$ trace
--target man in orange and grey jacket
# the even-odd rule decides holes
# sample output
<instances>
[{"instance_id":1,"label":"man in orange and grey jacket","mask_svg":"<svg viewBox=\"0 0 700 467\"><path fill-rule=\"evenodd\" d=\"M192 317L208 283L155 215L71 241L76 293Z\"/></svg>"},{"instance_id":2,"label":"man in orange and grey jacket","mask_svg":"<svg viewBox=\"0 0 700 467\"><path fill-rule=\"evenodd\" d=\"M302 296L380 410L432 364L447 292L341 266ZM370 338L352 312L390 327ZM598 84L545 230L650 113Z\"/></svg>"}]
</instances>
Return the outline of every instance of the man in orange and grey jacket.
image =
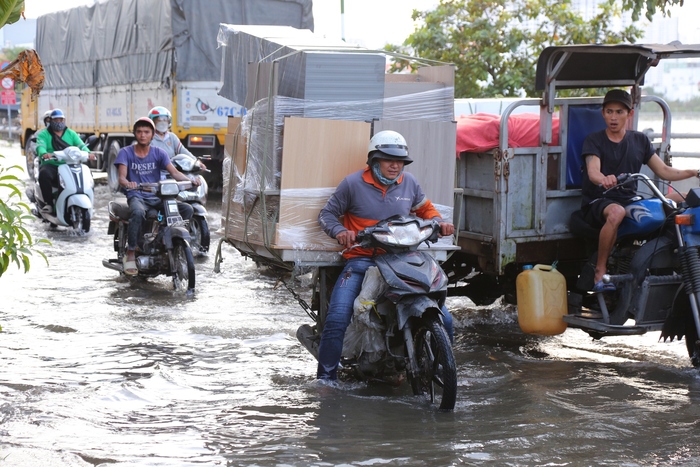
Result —
<instances>
[{"instance_id":1,"label":"man in orange and grey jacket","mask_svg":"<svg viewBox=\"0 0 700 467\"><path fill-rule=\"evenodd\" d=\"M340 245L347 248L354 244L357 233L365 228L394 215L407 215L412 214L425 219L442 219L439 213L427 198L413 175L404 171L404 167L412 162L408 155L408 147L402 135L393 131L380 131L369 142L367 167L346 177L342 181L319 214L319 223L326 234L337 240ZM366 270L374 265L373 250L356 248L344 252L343 256L347 261L333 289L319 347L317 379L337 380L337 369L341 357L344 335L352 317L354 300L359 295ZM449 336L453 340L453 327L451 314L443 307L443 320ZM441 235L445 236L454 234L454 226L450 223L440 221ZM343 223L339 220L342 215Z\"/></svg>"}]
</instances>

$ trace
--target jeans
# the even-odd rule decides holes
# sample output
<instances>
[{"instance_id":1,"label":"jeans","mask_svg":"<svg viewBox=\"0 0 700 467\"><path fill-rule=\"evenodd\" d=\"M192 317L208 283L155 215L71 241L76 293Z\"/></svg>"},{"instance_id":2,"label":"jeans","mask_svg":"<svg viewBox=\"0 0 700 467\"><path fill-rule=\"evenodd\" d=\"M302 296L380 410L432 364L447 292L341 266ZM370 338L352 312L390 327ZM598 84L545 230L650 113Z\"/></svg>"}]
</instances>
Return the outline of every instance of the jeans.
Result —
<instances>
[{"instance_id":1,"label":"jeans","mask_svg":"<svg viewBox=\"0 0 700 467\"><path fill-rule=\"evenodd\" d=\"M319 379L333 380L337 379L337 369L341 356L345 332L351 320L354 310L354 300L360 293L364 276L368 268L375 265L374 259L361 257L348 260L335 284L331 296L328 312L322 333L319 347L317 377ZM444 305L442 309L443 314L442 319L451 341L454 339L453 323L452 316Z\"/></svg>"},{"instance_id":2,"label":"jeans","mask_svg":"<svg viewBox=\"0 0 700 467\"><path fill-rule=\"evenodd\" d=\"M162 201L158 198L142 198L137 196L133 196L128 199L128 203L130 210L130 218L127 233L127 238L128 250L135 251L143 222L146 218L146 214L149 208L160 210L162 207ZM191 205L177 201L178 208L181 216L185 221L191 219L194 211Z\"/></svg>"}]
</instances>

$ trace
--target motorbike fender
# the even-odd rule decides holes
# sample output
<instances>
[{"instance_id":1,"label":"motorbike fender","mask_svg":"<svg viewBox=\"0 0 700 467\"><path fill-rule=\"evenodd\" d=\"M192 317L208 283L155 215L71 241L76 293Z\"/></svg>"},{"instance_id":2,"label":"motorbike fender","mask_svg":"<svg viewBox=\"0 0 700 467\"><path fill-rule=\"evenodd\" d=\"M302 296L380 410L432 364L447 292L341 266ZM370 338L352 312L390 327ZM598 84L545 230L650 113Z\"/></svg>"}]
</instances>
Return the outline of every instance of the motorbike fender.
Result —
<instances>
[{"instance_id":1,"label":"motorbike fender","mask_svg":"<svg viewBox=\"0 0 700 467\"><path fill-rule=\"evenodd\" d=\"M180 238L184 240L189 244L191 238L187 229L183 227L179 226L175 226L166 229L163 234L163 241L167 249L173 249L173 238Z\"/></svg>"},{"instance_id":2,"label":"motorbike fender","mask_svg":"<svg viewBox=\"0 0 700 467\"><path fill-rule=\"evenodd\" d=\"M66 206L77 206L85 209L92 213L93 206L92 205L92 200L85 194L75 194L67 198Z\"/></svg>"},{"instance_id":3,"label":"motorbike fender","mask_svg":"<svg viewBox=\"0 0 700 467\"><path fill-rule=\"evenodd\" d=\"M398 323L399 329L403 329L409 318L414 317L420 317L429 309L435 309L442 317L442 310L437 301L430 297L425 295L413 295L402 298L396 305L397 309Z\"/></svg>"},{"instance_id":4,"label":"motorbike fender","mask_svg":"<svg viewBox=\"0 0 700 467\"><path fill-rule=\"evenodd\" d=\"M204 217L207 215L207 211L205 207L202 204L198 203L191 203L191 205L194 211L194 215L197 216Z\"/></svg>"}]
</instances>

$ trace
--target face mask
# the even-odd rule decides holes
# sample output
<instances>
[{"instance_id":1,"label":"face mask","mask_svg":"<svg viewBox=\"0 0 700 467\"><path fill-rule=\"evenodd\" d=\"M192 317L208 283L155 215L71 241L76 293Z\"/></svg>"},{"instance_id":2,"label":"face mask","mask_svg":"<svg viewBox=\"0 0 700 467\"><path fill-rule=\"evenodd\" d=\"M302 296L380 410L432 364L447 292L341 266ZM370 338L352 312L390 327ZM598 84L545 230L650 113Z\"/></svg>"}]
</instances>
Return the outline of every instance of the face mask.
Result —
<instances>
[{"instance_id":1,"label":"face mask","mask_svg":"<svg viewBox=\"0 0 700 467\"><path fill-rule=\"evenodd\" d=\"M399 174L393 179L389 179L381 174L380 164L378 160L374 160L371 166L373 173L381 183L388 186L393 184L397 182L397 181L403 173L405 165L401 170Z\"/></svg>"},{"instance_id":2,"label":"face mask","mask_svg":"<svg viewBox=\"0 0 700 467\"><path fill-rule=\"evenodd\" d=\"M59 132L65 130L66 126L65 122L51 122L50 124L50 128L55 132Z\"/></svg>"},{"instance_id":3,"label":"face mask","mask_svg":"<svg viewBox=\"0 0 700 467\"><path fill-rule=\"evenodd\" d=\"M158 122L155 126L157 131L160 133L164 133L168 131L169 125L167 122Z\"/></svg>"}]
</instances>

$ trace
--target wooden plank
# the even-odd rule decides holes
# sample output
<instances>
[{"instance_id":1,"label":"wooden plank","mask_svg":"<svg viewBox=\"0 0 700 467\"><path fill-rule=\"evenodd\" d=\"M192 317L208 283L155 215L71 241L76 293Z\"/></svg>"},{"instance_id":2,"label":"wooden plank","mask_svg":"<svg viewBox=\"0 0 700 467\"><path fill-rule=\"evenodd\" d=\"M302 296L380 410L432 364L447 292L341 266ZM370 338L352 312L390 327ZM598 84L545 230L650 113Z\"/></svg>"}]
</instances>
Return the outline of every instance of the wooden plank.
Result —
<instances>
[{"instance_id":1,"label":"wooden plank","mask_svg":"<svg viewBox=\"0 0 700 467\"><path fill-rule=\"evenodd\" d=\"M421 81L425 81L437 83L441 83L448 87L454 87L454 65L444 65L442 66L432 66L422 67L417 70L417 74L421 79Z\"/></svg>"},{"instance_id":2,"label":"wooden plank","mask_svg":"<svg viewBox=\"0 0 700 467\"><path fill-rule=\"evenodd\" d=\"M319 119L296 117L287 117L284 124L282 168L281 175L281 189L336 187L345 176L364 167L366 163L367 147L370 137L370 124L366 122Z\"/></svg>"},{"instance_id":3,"label":"wooden plank","mask_svg":"<svg viewBox=\"0 0 700 467\"><path fill-rule=\"evenodd\" d=\"M454 204L454 197L456 154L456 122L435 122L423 120L397 121L380 120L375 122L374 129L375 133L384 130L393 130L398 132L406 138L409 149L409 155L415 161L405 169L416 176L424 192L433 203L443 205L452 208Z\"/></svg>"},{"instance_id":4,"label":"wooden plank","mask_svg":"<svg viewBox=\"0 0 700 467\"><path fill-rule=\"evenodd\" d=\"M366 122L287 117L284 128L279 222L276 228L275 248L289 249L330 250L339 250L338 244L321 230L317 220L318 214L337 185L349 174L361 169L366 165L367 147L370 136L370 124Z\"/></svg>"}]
</instances>

